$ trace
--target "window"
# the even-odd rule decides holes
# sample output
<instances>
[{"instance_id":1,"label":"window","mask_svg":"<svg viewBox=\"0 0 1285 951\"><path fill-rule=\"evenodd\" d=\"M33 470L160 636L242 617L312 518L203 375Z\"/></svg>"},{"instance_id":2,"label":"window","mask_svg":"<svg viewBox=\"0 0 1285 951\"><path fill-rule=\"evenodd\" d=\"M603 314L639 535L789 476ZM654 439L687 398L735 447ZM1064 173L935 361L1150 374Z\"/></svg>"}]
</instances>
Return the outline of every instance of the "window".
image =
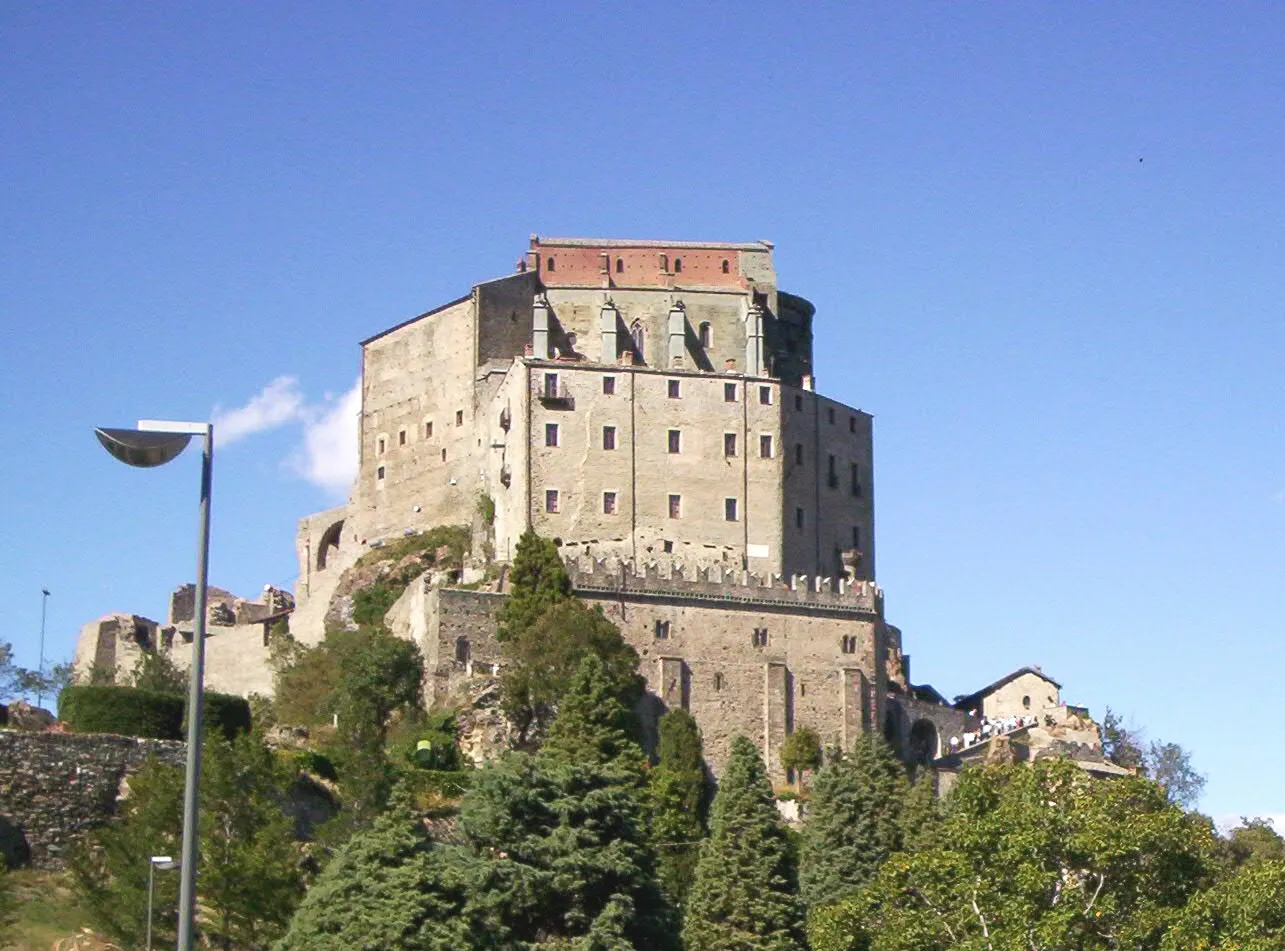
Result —
<instances>
[{"instance_id":1,"label":"window","mask_svg":"<svg viewBox=\"0 0 1285 951\"><path fill-rule=\"evenodd\" d=\"M737 454L737 433L724 433L724 451L725 457L735 457Z\"/></svg>"},{"instance_id":2,"label":"window","mask_svg":"<svg viewBox=\"0 0 1285 951\"><path fill-rule=\"evenodd\" d=\"M766 385L759 386L759 402L763 405L770 405L772 401L771 397L772 393L771 387Z\"/></svg>"},{"instance_id":3,"label":"window","mask_svg":"<svg viewBox=\"0 0 1285 951\"><path fill-rule=\"evenodd\" d=\"M734 498L725 498L725 520L731 522L737 521L738 515L738 500Z\"/></svg>"},{"instance_id":4,"label":"window","mask_svg":"<svg viewBox=\"0 0 1285 951\"><path fill-rule=\"evenodd\" d=\"M464 421L464 415L463 410L456 410L456 426L462 426Z\"/></svg>"},{"instance_id":5,"label":"window","mask_svg":"<svg viewBox=\"0 0 1285 951\"><path fill-rule=\"evenodd\" d=\"M555 260L552 256L547 259L547 271L551 272L555 271Z\"/></svg>"},{"instance_id":6,"label":"window","mask_svg":"<svg viewBox=\"0 0 1285 951\"><path fill-rule=\"evenodd\" d=\"M662 545L664 553L673 553L673 542L670 540L664 540Z\"/></svg>"},{"instance_id":7,"label":"window","mask_svg":"<svg viewBox=\"0 0 1285 951\"><path fill-rule=\"evenodd\" d=\"M860 496L862 493L860 478L860 471L859 464L853 463L851 466L851 494L854 496Z\"/></svg>"},{"instance_id":8,"label":"window","mask_svg":"<svg viewBox=\"0 0 1285 951\"><path fill-rule=\"evenodd\" d=\"M753 629L752 640L752 646L760 648L768 646L768 630L765 628L756 628Z\"/></svg>"},{"instance_id":9,"label":"window","mask_svg":"<svg viewBox=\"0 0 1285 951\"><path fill-rule=\"evenodd\" d=\"M721 691L724 686L724 676L722 672L715 672L713 679L713 686L715 691Z\"/></svg>"},{"instance_id":10,"label":"window","mask_svg":"<svg viewBox=\"0 0 1285 951\"><path fill-rule=\"evenodd\" d=\"M804 462L804 448L802 443L796 443L795 450L795 461L797 465L802 465Z\"/></svg>"},{"instance_id":11,"label":"window","mask_svg":"<svg viewBox=\"0 0 1285 951\"><path fill-rule=\"evenodd\" d=\"M615 262L615 270L617 274L623 273L624 269L624 263L622 258L617 258Z\"/></svg>"},{"instance_id":12,"label":"window","mask_svg":"<svg viewBox=\"0 0 1285 951\"><path fill-rule=\"evenodd\" d=\"M728 382L724 384L724 398L725 402L736 402L737 394L737 387L735 383Z\"/></svg>"},{"instance_id":13,"label":"window","mask_svg":"<svg viewBox=\"0 0 1285 951\"><path fill-rule=\"evenodd\" d=\"M795 411L802 411L803 407L803 399L801 394L796 394L794 397Z\"/></svg>"},{"instance_id":14,"label":"window","mask_svg":"<svg viewBox=\"0 0 1285 951\"><path fill-rule=\"evenodd\" d=\"M681 398L681 381L676 379L667 380L667 392L668 398L673 399Z\"/></svg>"},{"instance_id":15,"label":"window","mask_svg":"<svg viewBox=\"0 0 1285 951\"><path fill-rule=\"evenodd\" d=\"M681 258L674 258L674 273L682 273L682 262Z\"/></svg>"},{"instance_id":16,"label":"window","mask_svg":"<svg viewBox=\"0 0 1285 951\"><path fill-rule=\"evenodd\" d=\"M841 652L845 654L855 654L857 646L857 637L854 635L844 635L841 639Z\"/></svg>"},{"instance_id":17,"label":"window","mask_svg":"<svg viewBox=\"0 0 1285 951\"><path fill-rule=\"evenodd\" d=\"M461 636L456 639L455 646L455 659L457 663L466 664L470 661L471 653L470 643L467 637Z\"/></svg>"},{"instance_id":18,"label":"window","mask_svg":"<svg viewBox=\"0 0 1285 951\"><path fill-rule=\"evenodd\" d=\"M385 437L381 436L377 440L377 454L381 455L385 453L386 449L386 441Z\"/></svg>"},{"instance_id":19,"label":"window","mask_svg":"<svg viewBox=\"0 0 1285 951\"><path fill-rule=\"evenodd\" d=\"M681 495L672 494L668 496L668 510L669 518L673 519L677 519L681 517ZM666 550L672 551L672 544L670 542L671 548Z\"/></svg>"},{"instance_id":20,"label":"window","mask_svg":"<svg viewBox=\"0 0 1285 951\"><path fill-rule=\"evenodd\" d=\"M669 639L670 633L670 620L656 620L654 624L654 637L658 640L665 640Z\"/></svg>"},{"instance_id":21,"label":"window","mask_svg":"<svg viewBox=\"0 0 1285 951\"><path fill-rule=\"evenodd\" d=\"M558 430L559 428L557 423L545 423L545 443L546 447L557 447L559 443L559 435Z\"/></svg>"},{"instance_id":22,"label":"window","mask_svg":"<svg viewBox=\"0 0 1285 951\"><path fill-rule=\"evenodd\" d=\"M849 423L850 429L850 433L856 434L857 429L857 420L855 416L850 416Z\"/></svg>"},{"instance_id":23,"label":"window","mask_svg":"<svg viewBox=\"0 0 1285 951\"><path fill-rule=\"evenodd\" d=\"M827 486L832 489L839 487L839 478L837 474L837 461L835 455L828 455Z\"/></svg>"},{"instance_id":24,"label":"window","mask_svg":"<svg viewBox=\"0 0 1285 951\"><path fill-rule=\"evenodd\" d=\"M1031 705L1031 701L1029 695L1022 697L1022 704L1025 709L1029 709Z\"/></svg>"},{"instance_id":25,"label":"window","mask_svg":"<svg viewBox=\"0 0 1285 951\"><path fill-rule=\"evenodd\" d=\"M433 434L433 421L425 421L425 438L432 438Z\"/></svg>"},{"instance_id":26,"label":"window","mask_svg":"<svg viewBox=\"0 0 1285 951\"><path fill-rule=\"evenodd\" d=\"M645 358L645 332L642 325L639 321L634 321L631 327L631 336L634 353L638 362L643 362Z\"/></svg>"},{"instance_id":27,"label":"window","mask_svg":"<svg viewBox=\"0 0 1285 951\"><path fill-rule=\"evenodd\" d=\"M659 257L661 271L667 273L669 272L668 254L660 254Z\"/></svg>"},{"instance_id":28,"label":"window","mask_svg":"<svg viewBox=\"0 0 1285 951\"><path fill-rule=\"evenodd\" d=\"M721 263L721 269L723 274L730 274L730 264L729 260L725 259Z\"/></svg>"},{"instance_id":29,"label":"window","mask_svg":"<svg viewBox=\"0 0 1285 951\"><path fill-rule=\"evenodd\" d=\"M405 446L407 439L407 431L404 429L400 429L398 433L398 442L399 446Z\"/></svg>"},{"instance_id":30,"label":"window","mask_svg":"<svg viewBox=\"0 0 1285 951\"><path fill-rule=\"evenodd\" d=\"M545 495L545 512L552 514L557 514L559 510L559 492L555 489L547 489Z\"/></svg>"},{"instance_id":31,"label":"window","mask_svg":"<svg viewBox=\"0 0 1285 951\"><path fill-rule=\"evenodd\" d=\"M556 397L558 393L558 375L555 373L545 373L543 384L544 387L543 392L545 397Z\"/></svg>"},{"instance_id":32,"label":"window","mask_svg":"<svg viewBox=\"0 0 1285 951\"><path fill-rule=\"evenodd\" d=\"M603 513L609 515L616 514L617 508L617 493L613 491L603 492Z\"/></svg>"},{"instance_id":33,"label":"window","mask_svg":"<svg viewBox=\"0 0 1285 951\"><path fill-rule=\"evenodd\" d=\"M616 428L613 426L604 426L602 432L602 448L605 450L616 450Z\"/></svg>"},{"instance_id":34,"label":"window","mask_svg":"<svg viewBox=\"0 0 1285 951\"><path fill-rule=\"evenodd\" d=\"M712 325L708 322L702 322L699 327L698 336L699 342L702 348L709 348L712 344Z\"/></svg>"},{"instance_id":35,"label":"window","mask_svg":"<svg viewBox=\"0 0 1285 951\"><path fill-rule=\"evenodd\" d=\"M604 395L614 395L615 391L615 384L616 380L614 376L604 376L602 380L602 391Z\"/></svg>"},{"instance_id":36,"label":"window","mask_svg":"<svg viewBox=\"0 0 1285 951\"><path fill-rule=\"evenodd\" d=\"M674 429L668 431L668 452L672 454L676 454L681 452L681 431Z\"/></svg>"},{"instance_id":37,"label":"window","mask_svg":"<svg viewBox=\"0 0 1285 951\"><path fill-rule=\"evenodd\" d=\"M859 526L854 526L852 530L852 547L855 549L860 550L861 546L861 534Z\"/></svg>"},{"instance_id":38,"label":"window","mask_svg":"<svg viewBox=\"0 0 1285 951\"><path fill-rule=\"evenodd\" d=\"M803 529L805 525L805 510L801 507L796 507L795 515L796 527L800 529Z\"/></svg>"},{"instance_id":39,"label":"window","mask_svg":"<svg viewBox=\"0 0 1285 951\"><path fill-rule=\"evenodd\" d=\"M761 434L759 446L761 458L772 458L773 454L773 437L769 434Z\"/></svg>"},{"instance_id":40,"label":"window","mask_svg":"<svg viewBox=\"0 0 1285 951\"><path fill-rule=\"evenodd\" d=\"M833 407L828 407L827 412L828 419L828 423L832 425L834 424L836 419L835 410Z\"/></svg>"},{"instance_id":41,"label":"window","mask_svg":"<svg viewBox=\"0 0 1285 951\"><path fill-rule=\"evenodd\" d=\"M376 470L376 481L382 482L385 478L385 466L379 466Z\"/></svg>"},{"instance_id":42,"label":"window","mask_svg":"<svg viewBox=\"0 0 1285 951\"><path fill-rule=\"evenodd\" d=\"M447 452L445 448L441 448L441 461L445 462L447 457Z\"/></svg>"}]
</instances>

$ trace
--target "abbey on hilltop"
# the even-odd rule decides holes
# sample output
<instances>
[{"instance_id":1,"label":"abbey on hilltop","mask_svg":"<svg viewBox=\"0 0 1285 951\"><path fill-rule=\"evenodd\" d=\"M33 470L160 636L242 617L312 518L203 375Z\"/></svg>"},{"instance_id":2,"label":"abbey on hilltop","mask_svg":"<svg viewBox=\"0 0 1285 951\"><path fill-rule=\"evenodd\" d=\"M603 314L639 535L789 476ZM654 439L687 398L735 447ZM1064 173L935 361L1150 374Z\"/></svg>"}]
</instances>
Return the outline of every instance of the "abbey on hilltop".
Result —
<instances>
[{"instance_id":1,"label":"abbey on hilltop","mask_svg":"<svg viewBox=\"0 0 1285 951\"><path fill-rule=\"evenodd\" d=\"M911 686L899 630L885 622L883 595L876 583L871 415L817 393L813 366L813 305L778 288L771 244L532 238L514 272L362 341L359 471L347 505L302 519L298 536L297 606L244 609L256 622L211 637L210 683L237 691L261 685L270 627L260 620L290 609L290 630L302 642L320 641L327 625L350 621L349 595L363 555L436 526L469 524L473 554L457 577L427 572L413 583L386 618L392 631L418 641L425 655L430 698L458 697L501 662L493 619L505 595L489 564L509 562L518 538L528 526L559 543L579 597L600 605L642 657L652 712L686 707L701 725L712 767L719 769L736 734L753 737L779 776L779 745L799 725L817 728L825 743L850 744L861 731L881 730L908 759L927 761L951 753L950 738L969 733L968 710L945 703L933 689ZM1056 699L1036 730L1073 719Z\"/></svg>"}]
</instances>

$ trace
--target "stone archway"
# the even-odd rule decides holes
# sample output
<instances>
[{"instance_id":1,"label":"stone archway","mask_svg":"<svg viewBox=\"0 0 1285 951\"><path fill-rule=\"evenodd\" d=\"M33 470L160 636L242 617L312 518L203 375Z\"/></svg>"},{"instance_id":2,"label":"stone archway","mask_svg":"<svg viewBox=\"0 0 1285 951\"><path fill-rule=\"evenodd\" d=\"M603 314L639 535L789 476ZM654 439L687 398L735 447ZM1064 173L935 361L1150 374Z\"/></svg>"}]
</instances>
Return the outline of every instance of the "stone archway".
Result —
<instances>
[{"instance_id":1,"label":"stone archway","mask_svg":"<svg viewBox=\"0 0 1285 951\"><path fill-rule=\"evenodd\" d=\"M930 763L940 754L939 745L939 735L935 724L930 719L922 718L914 723L910 731L909 742L909 749L911 761L918 765L925 765Z\"/></svg>"},{"instance_id":2,"label":"stone archway","mask_svg":"<svg viewBox=\"0 0 1285 951\"><path fill-rule=\"evenodd\" d=\"M326 568L327 561L332 552L337 552L340 544L342 531L344 526L344 520L341 519L328 527L322 535L318 543L316 558L316 569L320 571Z\"/></svg>"}]
</instances>

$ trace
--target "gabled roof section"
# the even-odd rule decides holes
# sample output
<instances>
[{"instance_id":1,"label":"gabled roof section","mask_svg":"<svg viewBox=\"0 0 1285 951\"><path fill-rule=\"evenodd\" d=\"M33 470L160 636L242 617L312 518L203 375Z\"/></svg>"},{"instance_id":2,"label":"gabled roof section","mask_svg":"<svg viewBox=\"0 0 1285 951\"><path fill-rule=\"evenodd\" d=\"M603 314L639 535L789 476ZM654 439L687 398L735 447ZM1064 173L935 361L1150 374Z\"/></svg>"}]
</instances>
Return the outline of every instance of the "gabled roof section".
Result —
<instances>
[{"instance_id":1,"label":"gabled roof section","mask_svg":"<svg viewBox=\"0 0 1285 951\"><path fill-rule=\"evenodd\" d=\"M411 324L469 300L472 296L471 290L470 293L441 305L431 310L401 322L370 337L361 341L359 345L364 346Z\"/></svg>"},{"instance_id":2,"label":"gabled roof section","mask_svg":"<svg viewBox=\"0 0 1285 951\"><path fill-rule=\"evenodd\" d=\"M1031 666L1024 666L1010 673L989 685L956 701L954 705L957 709L964 709L973 705L980 699L987 696L1021 676L1028 674L1032 674L1055 686L1059 690L1063 689L1061 684L1042 672L1039 668Z\"/></svg>"}]
</instances>

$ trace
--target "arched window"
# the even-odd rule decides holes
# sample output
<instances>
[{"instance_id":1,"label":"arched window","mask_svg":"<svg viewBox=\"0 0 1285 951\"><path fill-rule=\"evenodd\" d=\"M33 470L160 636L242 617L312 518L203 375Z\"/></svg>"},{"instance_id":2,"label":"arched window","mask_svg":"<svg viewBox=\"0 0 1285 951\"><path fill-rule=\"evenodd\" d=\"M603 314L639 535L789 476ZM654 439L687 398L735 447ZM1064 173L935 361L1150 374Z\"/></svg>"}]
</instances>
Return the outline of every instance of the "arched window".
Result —
<instances>
[{"instance_id":1,"label":"arched window","mask_svg":"<svg viewBox=\"0 0 1285 951\"><path fill-rule=\"evenodd\" d=\"M645 358L645 332L640 321L636 320L632 323L630 330L635 357L639 362L643 362Z\"/></svg>"},{"instance_id":2,"label":"arched window","mask_svg":"<svg viewBox=\"0 0 1285 951\"><path fill-rule=\"evenodd\" d=\"M721 265L721 269L723 274L730 274L730 264L729 260L724 259Z\"/></svg>"},{"instance_id":3,"label":"arched window","mask_svg":"<svg viewBox=\"0 0 1285 951\"><path fill-rule=\"evenodd\" d=\"M682 273L682 263L681 258L674 258L674 273Z\"/></svg>"},{"instance_id":4,"label":"arched window","mask_svg":"<svg viewBox=\"0 0 1285 951\"><path fill-rule=\"evenodd\" d=\"M699 339L700 345L704 348L709 348L712 344L712 325L708 322L702 322L699 327Z\"/></svg>"},{"instance_id":5,"label":"arched window","mask_svg":"<svg viewBox=\"0 0 1285 951\"><path fill-rule=\"evenodd\" d=\"M615 264L615 270L617 274L623 273L624 269L624 263L622 258L617 258Z\"/></svg>"},{"instance_id":6,"label":"arched window","mask_svg":"<svg viewBox=\"0 0 1285 951\"><path fill-rule=\"evenodd\" d=\"M552 256L547 259L547 271L551 272L555 271L555 260Z\"/></svg>"},{"instance_id":7,"label":"arched window","mask_svg":"<svg viewBox=\"0 0 1285 951\"><path fill-rule=\"evenodd\" d=\"M328 559L333 552L337 552L340 542L341 535L344 524L344 520L339 520L328 527L319 541L317 550L316 565L317 570L325 570Z\"/></svg>"}]
</instances>

